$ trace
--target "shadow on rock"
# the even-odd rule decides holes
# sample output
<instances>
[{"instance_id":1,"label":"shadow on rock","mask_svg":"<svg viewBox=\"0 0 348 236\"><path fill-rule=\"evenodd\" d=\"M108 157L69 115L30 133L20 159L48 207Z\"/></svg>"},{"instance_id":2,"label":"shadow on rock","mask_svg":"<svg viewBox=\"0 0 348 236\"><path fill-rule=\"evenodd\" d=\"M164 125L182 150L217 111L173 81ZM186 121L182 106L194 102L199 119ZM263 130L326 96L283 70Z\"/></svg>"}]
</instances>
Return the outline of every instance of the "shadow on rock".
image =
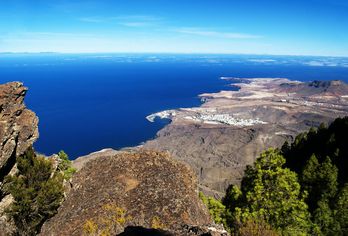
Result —
<instances>
[{"instance_id":1,"label":"shadow on rock","mask_svg":"<svg viewBox=\"0 0 348 236\"><path fill-rule=\"evenodd\" d=\"M121 233L116 236L140 236L138 235L145 236L174 236L174 234L168 232L163 230L155 229L150 229L139 226L129 226L125 228L124 232Z\"/></svg>"}]
</instances>

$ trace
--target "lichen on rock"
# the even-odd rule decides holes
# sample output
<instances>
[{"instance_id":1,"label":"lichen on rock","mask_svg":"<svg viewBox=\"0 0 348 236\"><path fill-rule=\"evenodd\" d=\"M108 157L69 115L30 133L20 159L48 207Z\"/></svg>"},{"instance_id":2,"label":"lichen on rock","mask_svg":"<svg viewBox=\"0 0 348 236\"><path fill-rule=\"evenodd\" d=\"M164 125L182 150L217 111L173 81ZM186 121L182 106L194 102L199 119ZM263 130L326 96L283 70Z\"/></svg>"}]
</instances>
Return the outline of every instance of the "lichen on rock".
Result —
<instances>
[{"instance_id":1,"label":"lichen on rock","mask_svg":"<svg viewBox=\"0 0 348 236\"><path fill-rule=\"evenodd\" d=\"M124 228L128 226L141 226L147 228L162 228L171 231L181 224L196 225L203 225L211 223L211 219L205 207L198 197L197 182L194 174L188 166L170 157L167 153L142 150L134 152L119 152L112 156L99 156L87 162L74 176L72 182L73 186L66 199L60 208L57 215L52 218L43 226L41 235L81 235L84 231L84 226L89 225L89 230L100 232L106 229L113 235L123 232ZM111 225L106 225L109 219L114 219L115 223Z\"/></svg>"}]
</instances>

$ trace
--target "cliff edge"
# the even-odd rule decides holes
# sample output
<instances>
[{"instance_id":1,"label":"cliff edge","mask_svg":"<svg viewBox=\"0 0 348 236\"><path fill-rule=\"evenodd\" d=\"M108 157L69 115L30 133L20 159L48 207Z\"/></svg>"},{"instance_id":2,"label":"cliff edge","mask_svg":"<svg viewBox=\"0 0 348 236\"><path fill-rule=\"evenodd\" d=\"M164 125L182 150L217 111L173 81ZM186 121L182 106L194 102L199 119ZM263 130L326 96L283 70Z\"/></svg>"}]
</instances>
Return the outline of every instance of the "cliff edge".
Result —
<instances>
[{"instance_id":1,"label":"cliff edge","mask_svg":"<svg viewBox=\"0 0 348 236\"><path fill-rule=\"evenodd\" d=\"M24 99L27 89L21 82L12 82L10 83L0 85L0 230L1 228L0 234L10 232L11 228L7 218L4 214L4 210L11 202L11 198L9 195L5 195L2 191L2 183L6 175L15 170L16 157L22 154L35 142L39 135L38 132L38 118L32 110L27 109L24 103Z\"/></svg>"},{"instance_id":2,"label":"cliff edge","mask_svg":"<svg viewBox=\"0 0 348 236\"><path fill-rule=\"evenodd\" d=\"M0 150L0 183L5 175L7 175L14 165L16 157L24 153L25 150L35 142L38 137L38 119L35 113L26 108L24 103L24 99L27 89L21 82L12 82L6 84L0 85L0 143L1 141Z\"/></svg>"}]
</instances>

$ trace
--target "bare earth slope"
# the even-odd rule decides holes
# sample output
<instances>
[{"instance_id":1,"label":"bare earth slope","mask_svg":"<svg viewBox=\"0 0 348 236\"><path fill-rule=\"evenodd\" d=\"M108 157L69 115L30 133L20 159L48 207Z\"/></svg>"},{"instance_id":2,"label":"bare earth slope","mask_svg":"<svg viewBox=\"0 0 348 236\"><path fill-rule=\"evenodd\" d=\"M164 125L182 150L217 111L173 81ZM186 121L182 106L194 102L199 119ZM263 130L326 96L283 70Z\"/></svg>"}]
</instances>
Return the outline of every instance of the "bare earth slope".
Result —
<instances>
[{"instance_id":1,"label":"bare earth slope","mask_svg":"<svg viewBox=\"0 0 348 236\"><path fill-rule=\"evenodd\" d=\"M182 224L197 225L210 224L209 214L198 197L197 182L194 173L185 165L172 158L168 154L141 150L137 152L118 152L112 155L107 154L103 156L98 153L95 159L90 154L90 160L73 176L72 187L65 201L59 209L58 214L45 223L42 229L41 235L62 235L82 235L84 224L89 220L95 222L99 226L98 230L103 230L105 220L110 212L109 206L123 208L126 212L126 223L110 229L110 235L115 235L122 232L127 225L142 226L146 228L154 227L154 223L161 224L163 228L171 230Z\"/></svg>"},{"instance_id":2,"label":"bare earth slope","mask_svg":"<svg viewBox=\"0 0 348 236\"><path fill-rule=\"evenodd\" d=\"M286 140L290 140L300 132L307 130L312 126L317 126L323 122L329 122L338 117L348 115L348 85L340 81L329 81L323 82L317 81L306 83L284 79L276 79L261 78L257 79L238 79L238 83L232 85L240 87L240 91L222 91L218 93L204 94L200 95L205 102L201 107L164 111L146 117L152 122L155 116L170 118L173 122L159 131L156 138L145 143L144 148L168 151L176 158L189 164L197 173L201 189L211 195L222 196L229 183L238 183L246 165L252 164L262 150L268 147L280 147Z\"/></svg>"}]
</instances>

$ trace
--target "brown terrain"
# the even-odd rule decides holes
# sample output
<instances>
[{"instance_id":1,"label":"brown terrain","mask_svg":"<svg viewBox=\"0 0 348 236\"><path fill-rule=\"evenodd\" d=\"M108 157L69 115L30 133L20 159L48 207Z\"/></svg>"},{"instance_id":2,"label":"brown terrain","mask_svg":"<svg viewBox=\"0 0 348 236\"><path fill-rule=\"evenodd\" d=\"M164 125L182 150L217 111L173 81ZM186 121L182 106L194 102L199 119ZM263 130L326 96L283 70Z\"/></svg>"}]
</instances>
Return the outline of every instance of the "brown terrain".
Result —
<instances>
[{"instance_id":1,"label":"brown terrain","mask_svg":"<svg viewBox=\"0 0 348 236\"><path fill-rule=\"evenodd\" d=\"M111 210L118 207L125 210L125 224L113 225L110 229L111 236L122 232L126 226L141 226L145 228L155 228L156 225L168 230L176 230L179 225L203 225L211 223L207 210L198 197L197 184L195 175L187 166L171 158L168 154L148 151L140 151L138 152L119 152L105 155L94 158L93 155L84 158L89 159L77 173L72 180L72 187L65 201L59 209L58 214L43 225L41 235L82 235L84 226L89 220L97 224L99 233L108 227L106 221L117 215Z\"/></svg>"},{"instance_id":2,"label":"brown terrain","mask_svg":"<svg viewBox=\"0 0 348 236\"><path fill-rule=\"evenodd\" d=\"M177 159L188 163L195 171L198 177L200 189L210 195L221 197L230 183L238 184L246 166L252 164L261 151L269 147L280 147L286 140L290 141L299 133L307 130L312 126L316 127L323 122L327 123L338 117L348 115L348 85L341 81L317 81L306 83L284 79L241 79L227 78L236 82L232 85L239 87L239 91L222 91L218 93L205 94L199 95L205 102L201 107L172 110L160 112L147 117L151 122L157 116L161 118L169 118L173 121L163 129L159 131L156 138L145 143L142 148L168 151Z\"/></svg>"},{"instance_id":3,"label":"brown terrain","mask_svg":"<svg viewBox=\"0 0 348 236\"><path fill-rule=\"evenodd\" d=\"M16 157L24 153L27 148L32 145L34 141L38 138L38 119L34 113L26 108L24 103L24 99L27 89L22 83L15 82L0 85L0 235L6 234L11 232L11 222L7 222L7 218L4 214L4 209L11 203L11 196L4 194L1 189L4 178L9 173L16 171L15 165L16 161Z\"/></svg>"}]
</instances>

